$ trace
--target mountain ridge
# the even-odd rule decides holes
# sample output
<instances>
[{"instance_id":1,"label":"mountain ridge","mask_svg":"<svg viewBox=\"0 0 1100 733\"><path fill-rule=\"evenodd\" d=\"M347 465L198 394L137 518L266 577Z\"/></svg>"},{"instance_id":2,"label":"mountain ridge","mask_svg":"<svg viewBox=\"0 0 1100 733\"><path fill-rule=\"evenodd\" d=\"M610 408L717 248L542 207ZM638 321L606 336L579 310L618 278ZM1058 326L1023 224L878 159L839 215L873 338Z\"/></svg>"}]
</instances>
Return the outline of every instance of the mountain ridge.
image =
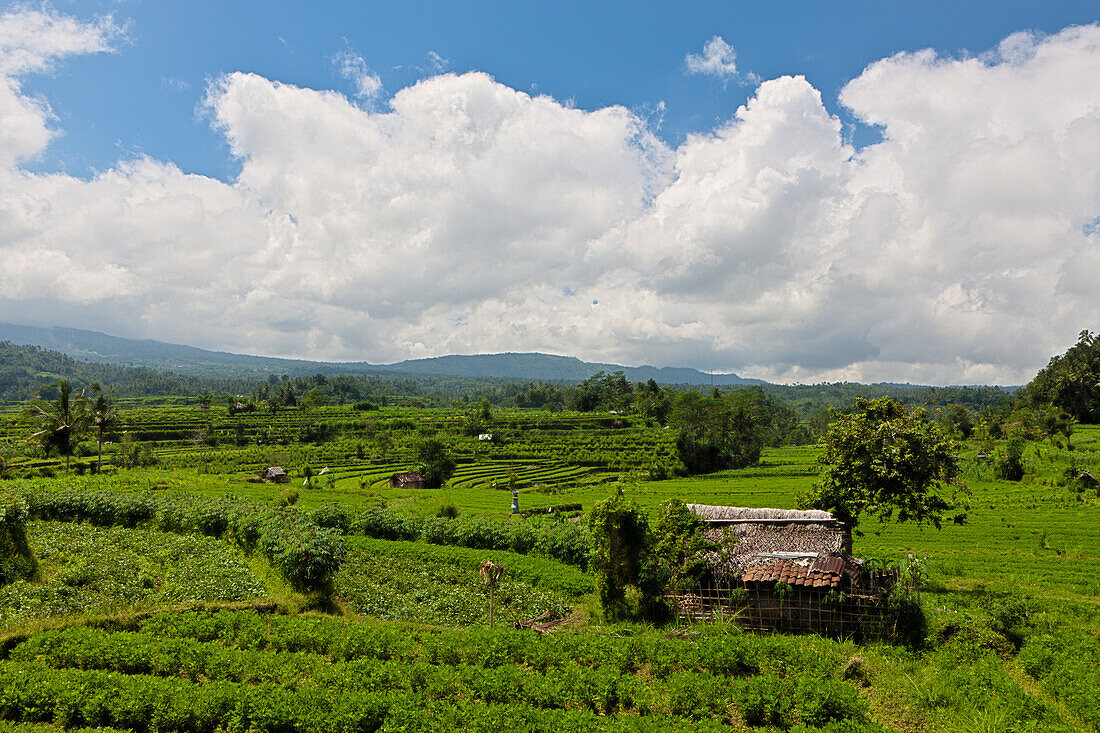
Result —
<instances>
[{"instance_id":1,"label":"mountain ridge","mask_svg":"<svg viewBox=\"0 0 1100 733\"><path fill-rule=\"evenodd\" d=\"M149 367L205 378L262 378L272 374L295 376L350 374L412 374L525 379L548 381L581 381L599 372L621 372L632 381L645 381L651 378L660 383L726 386L768 384L762 380L743 378L733 373L710 374L688 367L626 366L600 362L585 362L576 357L530 352L505 352L494 354L462 354L407 360L386 364L363 362L329 362L232 353L146 339L142 340L119 337L96 331L63 327L40 327L0 322L0 340L61 351L73 358L102 363Z\"/></svg>"}]
</instances>

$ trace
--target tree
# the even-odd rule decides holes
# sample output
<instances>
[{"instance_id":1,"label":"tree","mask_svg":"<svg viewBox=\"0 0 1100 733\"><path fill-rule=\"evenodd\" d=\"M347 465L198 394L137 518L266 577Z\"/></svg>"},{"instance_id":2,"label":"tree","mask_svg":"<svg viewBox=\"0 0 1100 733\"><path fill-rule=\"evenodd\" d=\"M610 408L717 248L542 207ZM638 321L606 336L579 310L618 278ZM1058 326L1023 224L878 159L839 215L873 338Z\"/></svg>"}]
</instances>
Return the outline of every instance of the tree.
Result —
<instances>
[{"instance_id":1,"label":"tree","mask_svg":"<svg viewBox=\"0 0 1100 733\"><path fill-rule=\"evenodd\" d=\"M453 474L457 465L450 456L445 445L439 439L429 438L417 445L416 456L419 463L418 469L425 480L425 487L430 488L440 488Z\"/></svg>"},{"instance_id":2,"label":"tree","mask_svg":"<svg viewBox=\"0 0 1100 733\"><path fill-rule=\"evenodd\" d=\"M479 402L470 406L464 420L464 433L471 436L476 436L487 432L491 429L493 417L492 410L488 399L484 399Z\"/></svg>"},{"instance_id":3,"label":"tree","mask_svg":"<svg viewBox=\"0 0 1100 733\"><path fill-rule=\"evenodd\" d=\"M645 384L639 383L635 391L635 410L655 420L662 425L667 424L668 417L672 409L672 400L669 390L662 389L651 377Z\"/></svg>"},{"instance_id":4,"label":"tree","mask_svg":"<svg viewBox=\"0 0 1100 733\"><path fill-rule=\"evenodd\" d=\"M379 456L381 462L385 463L387 459L389 452L393 446L393 440L392 436L388 430L380 430L374 438L374 442L378 452Z\"/></svg>"},{"instance_id":5,"label":"tree","mask_svg":"<svg viewBox=\"0 0 1100 733\"><path fill-rule=\"evenodd\" d=\"M621 370L610 374L600 371L585 380L569 393L569 404L572 409L588 412L602 408L606 410L625 411L629 408L633 400L633 387Z\"/></svg>"},{"instance_id":6,"label":"tree","mask_svg":"<svg viewBox=\"0 0 1100 733\"><path fill-rule=\"evenodd\" d=\"M946 423L954 431L958 433L961 438L965 440L970 438L974 430L974 424L969 410L963 405L956 404L950 407L945 416Z\"/></svg>"},{"instance_id":7,"label":"tree","mask_svg":"<svg viewBox=\"0 0 1100 733\"><path fill-rule=\"evenodd\" d=\"M87 425L85 413L79 408L81 394L74 398L72 394L73 388L67 380L61 380L55 385L56 399L34 399L23 413L24 420L30 424L33 430L30 439L39 443L47 455L55 448L66 460L66 474L69 473L70 459L78 437Z\"/></svg>"},{"instance_id":8,"label":"tree","mask_svg":"<svg viewBox=\"0 0 1100 733\"><path fill-rule=\"evenodd\" d=\"M1079 333L1078 342L1064 354L1053 357L1045 368L1039 371L1035 378L1023 390L1022 401L1033 406L1049 404L1067 412L1076 420L1082 423L1100 423L1100 337L1086 329Z\"/></svg>"},{"instance_id":9,"label":"tree","mask_svg":"<svg viewBox=\"0 0 1100 733\"><path fill-rule=\"evenodd\" d=\"M106 431L118 422L118 413L114 403L98 383L91 383L90 389L94 395L90 398L81 400L80 404L84 414L84 418L89 426L95 430L98 448L97 469L96 473L101 474L103 446Z\"/></svg>"},{"instance_id":10,"label":"tree","mask_svg":"<svg viewBox=\"0 0 1100 733\"><path fill-rule=\"evenodd\" d=\"M707 568L705 557L706 553L716 550L717 546L706 539L704 523L681 500L673 499L661 505L655 530L652 555L658 569L659 579L665 593L694 592Z\"/></svg>"},{"instance_id":11,"label":"tree","mask_svg":"<svg viewBox=\"0 0 1100 733\"><path fill-rule=\"evenodd\" d=\"M652 616L652 608L658 600L651 564L652 537L646 515L637 504L625 498L622 488L618 487L613 495L593 507L588 516L589 537L591 546L590 565L596 574L602 606L608 618L614 620Z\"/></svg>"},{"instance_id":12,"label":"tree","mask_svg":"<svg viewBox=\"0 0 1100 733\"><path fill-rule=\"evenodd\" d=\"M939 529L944 514L955 507L938 492L955 481L959 468L953 445L936 426L927 420L923 409L911 413L897 400L885 397L873 400L856 398L855 411L837 418L823 440L824 451L819 461L825 467L822 479L808 492L799 497L800 508L830 510L845 526L844 552L852 553L852 536L864 513L884 520L930 522Z\"/></svg>"},{"instance_id":13,"label":"tree","mask_svg":"<svg viewBox=\"0 0 1100 733\"><path fill-rule=\"evenodd\" d=\"M753 401L738 393L705 397L693 390L679 395L669 423L678 428L677 452L689 475L752 466L759 461L763 446L763 436L759 419Z\"/></svg>"}]
</instances>

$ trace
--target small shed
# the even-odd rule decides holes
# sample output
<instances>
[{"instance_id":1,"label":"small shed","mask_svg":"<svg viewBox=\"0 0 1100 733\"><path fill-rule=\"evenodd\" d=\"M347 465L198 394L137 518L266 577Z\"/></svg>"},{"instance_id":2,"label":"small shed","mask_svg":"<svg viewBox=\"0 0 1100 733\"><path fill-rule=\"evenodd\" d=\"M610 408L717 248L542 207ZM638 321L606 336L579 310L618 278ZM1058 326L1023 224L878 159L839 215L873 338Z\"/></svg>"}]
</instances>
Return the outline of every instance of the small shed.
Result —
<instances>
[{"instance_id":1,"label":"small shed","mask_svg":"<svg viewBox=\"0 0 1100 733\"><path fill-rule=\"evenodd\" d=\"M1079 485L1086 490L1095 490L1098 496L1100 496L1100 481L1091 472L1086 470L1080 473L1077 478Z\"/></svg>"},{"instance_id":2,"label":"small shed","mask_svg":"<svg viewBox=\"0 0 1100 733\"><path fill-rule=\"evenodd\" d=\"M761 630L806 631L839 635L874 635L874 629L885 624L884 594L897 580L896 573L868 573L862 561L842 553L845 525L828 512L717 506L688 504L689 508L702 520L705 537L718 548L705 556L706 570L696 590L669 599L681 616L705 620L720 614L734 618L742 628Z\"/></svg>"},{"instance_id":3,"label":"small shed","mask_svg":"<svg viewBox=\"0 0 1100 733\"><path fill-rule=\"evenodd\" d=\"M260 477L263 482L283 484L289 483L290 478L286 471L281 467L277 466L272 466L267 468L262 472Z\"/></svg>"},{"instance_id":4,"label":"small shed","mask_svg":"<svg viewBox=\"0 0 1100 733\"><path fill-rule=\"evenodd\" d=\"M389 488L420 489L425 488L425 479L419 472L405 472L403 473L396 473L391 476L389 480Z\"/></svg>"}]
</instances>

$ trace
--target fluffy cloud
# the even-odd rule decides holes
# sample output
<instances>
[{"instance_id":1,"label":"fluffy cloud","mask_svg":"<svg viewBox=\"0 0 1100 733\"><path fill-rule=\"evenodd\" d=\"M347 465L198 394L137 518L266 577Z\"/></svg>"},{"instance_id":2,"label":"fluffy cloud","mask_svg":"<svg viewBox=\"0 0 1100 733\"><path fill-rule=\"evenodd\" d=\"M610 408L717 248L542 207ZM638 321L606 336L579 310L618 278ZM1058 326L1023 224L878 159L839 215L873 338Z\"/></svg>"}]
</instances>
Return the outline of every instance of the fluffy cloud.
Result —
<instances>
[{"instance_id":1,"label":"fluffy cloud","mask_svg":"<svg viewBox=\"0 0 1100 733\"><path fill-rule=\"evenodd\" d=\"M1021 382L1067 344L1098 310L1100 166L1100 27L1071 28L1047 38L1018 33L981 58L942 58L927 50L876 61L843 89L840 100L859 118L882 129L882 141L857 152L845 143L840 123L826 111L819 92L800 76L765 81L730 121L669 150L634 113L618 106L588 112L509 88L480 73L435 75L396 92L385 109L366 109L335 92L294 87L251 74L231 73L210 85L205 104L242 168L231 184L182 172L170 163L147 159L124 162L90 180L27 173L17 163L49 144L49 112L44 102L20 94L19 79L68 54L106 51L118 30L107 21L85 25L54 15L26 13L0 18L0 87L0 117L26 123L0 128L0 311L6 320L61 324L233 350L313 358L386 360L458 352L539 350L628 363L690 364L785 380L852 379L933 382ZM352 57L337 62L354 81L371 72ZM717 46L698 59L734 60Z\"/></svg>"},{"instance_id":2,"label":"fluffy cloud","mask_svg":"<svg viewBox=\"0 0 1100 733\"><path fill-rule=\"evenodd\" d=\"M22 94L19 79L26 74L47 71L59 59L72 54L93 53L111 50L113 41L123 32L108 16L87 25L44 8L40 10L10 11L0 15L0 166L8 166L16 161L28 158L43 149L53 135L48 125L52 118L46 101Z\"/></svg>"},{"instance_id":3,"label":"fluffy cloud","mask_svg":"<svg viewBox=\"0 0 1100 733\"><path fill-rule=\"evenodd\" d=\"M371 71L362 57L350 51L346 51L334 57L334 63L342 77L353 82L356 88L355 97L366 100L373 100L379 96L383 90L381 79L378 74Z\"/></svg>"},{"instance_id":4,"label":"fluffy cloud","mask_svg":"<svg viewBox=\"0 0 1100 733\"><path fill-rule=\"evenodd\" d=\"M713 76L726 82L740 78L736 63L736 53L734 48L724 41L722 37L715 35L705 43L702 55L690 53L685 56L684 62L687 73ZM749 76L750 81L756 80L754 76Z\"/></svg>"}]
</instances>

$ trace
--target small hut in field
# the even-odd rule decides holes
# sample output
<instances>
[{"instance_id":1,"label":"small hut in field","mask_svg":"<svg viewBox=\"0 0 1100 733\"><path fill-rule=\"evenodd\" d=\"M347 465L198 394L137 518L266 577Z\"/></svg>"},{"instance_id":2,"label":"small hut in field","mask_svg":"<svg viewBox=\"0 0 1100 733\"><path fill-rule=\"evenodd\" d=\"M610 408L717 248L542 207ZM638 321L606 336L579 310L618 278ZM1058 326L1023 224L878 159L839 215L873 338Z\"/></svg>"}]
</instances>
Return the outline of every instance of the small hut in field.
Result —
<instances>
[{"instance_id":1,"label":"small hut in field","mask_svg":"<svg viewBox=\"0 0 1100 733\"><path fill-rule=\"evenodd\" d=\"M1096 491L1098 497L1100 494L1100 481L1091 472L1086 470L1081 472L1077 478L1078 483L1083 489Z\"/></svg>"},{"instance_id":2,"label":"small hut in field","mask_svg":"<svg viewBox=\"0 0 1100 733\"><path fill-rule=\"evenodd\" d=\"M425 479L419 472L405 472L403 473L396 473L391 476L389 480L389 488L417 489L421 489L425 488Z\"/></svg>"},{"instance_id":3,"label":"small hut in field","mask_svg":"<svg viewBox=\"0 0 1100 733\"><path fill-rule=\"evenodd\" d=\"M839 635L864 635L885 621L884 596L897 580L896 573L868 573L861 561L843 554L844 525L827 512L716 506L688 504L688 508L702 520L705 537L718 548L705 556L706 570L696 592L688 592L670 599L680 615L705 620L720 614L734 618L741 627L758 630L805 631Z\"/></svg>"},{"instance_id":4,"label":"small hut in field","mask_svg":"<svg viewBox=\"0 0 1100 733\"><path fill-rule=\"evenodd\" d=\"M262 472L260 477L263 482L283 484L289 483L290 477L282 467L276 466L272 466L267 468Z\"/></svg>"}]
</instances>

